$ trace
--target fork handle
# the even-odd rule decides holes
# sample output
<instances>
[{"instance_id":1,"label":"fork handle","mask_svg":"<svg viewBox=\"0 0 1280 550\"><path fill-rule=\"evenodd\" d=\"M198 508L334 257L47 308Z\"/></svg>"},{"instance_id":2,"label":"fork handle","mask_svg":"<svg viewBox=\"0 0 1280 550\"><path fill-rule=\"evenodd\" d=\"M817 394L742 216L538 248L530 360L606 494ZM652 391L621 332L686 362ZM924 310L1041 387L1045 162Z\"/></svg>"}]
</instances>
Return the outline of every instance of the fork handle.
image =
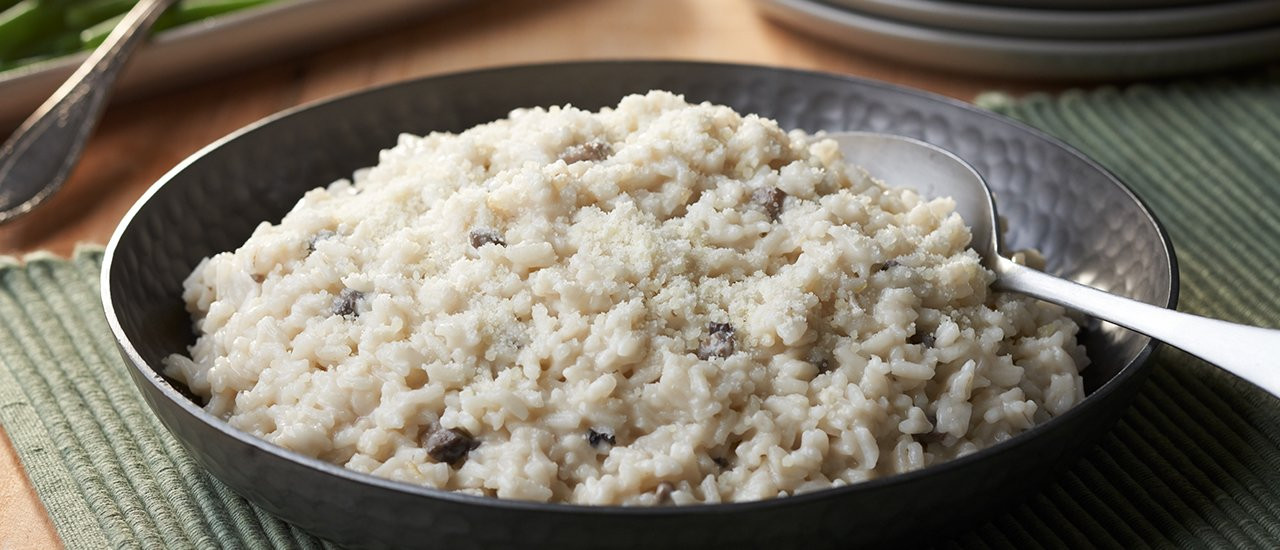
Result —
<instances>
[{"instance_id":1,"label":"fork handle","mask_svg":"<svg viewBox=\"0 0 1280 550\"><path fill-rule=\"evenodd\" d=\"M1280 331L1238 324L1187 314L1122 297L1063 279L1020 265L1001 256L994 267L998 277L995 287L999 290L1018 292L1071 308L1154 338L1207 361L1256 385L1276 396L1280 396Z\"/></svg>"}]
</instances>

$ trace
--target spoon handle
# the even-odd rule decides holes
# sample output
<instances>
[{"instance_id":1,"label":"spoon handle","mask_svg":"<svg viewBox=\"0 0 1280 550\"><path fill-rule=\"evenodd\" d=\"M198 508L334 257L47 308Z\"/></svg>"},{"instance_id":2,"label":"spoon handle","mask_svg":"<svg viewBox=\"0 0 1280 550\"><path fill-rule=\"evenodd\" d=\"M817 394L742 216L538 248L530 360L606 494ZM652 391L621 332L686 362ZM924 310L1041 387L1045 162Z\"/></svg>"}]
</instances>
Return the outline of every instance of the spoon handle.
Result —
<instances>
[{"instance_id":1,"label":"spoon handle","mask_svg":"<svg viewBox=\"0 0 1280 550\"><path fill-rule=\"evenodd\" d=\"M141 0L126 15L104 41L30 118L26 120L0 148L0 224L27 212L58 190L78 160L85 143L95 127L113 84L132 52L147 36L146 32L165 9L176 0Z\"/></svg>"},{"instance_id":2,"label":"spoon handle","mask_svg":"<svg viewBox=\"0 0 1280 550\"><path fill-rule=\"evenodd\" d=\"M1071 308L1149 336L1210 362L1260 387L1274 395L1280 396L1280 331L1236 324L1174 311L1111 294L1046 274L1000 257L995 267L998 277L996 289L1022 293Z\"/></svg>"}]
</instances>

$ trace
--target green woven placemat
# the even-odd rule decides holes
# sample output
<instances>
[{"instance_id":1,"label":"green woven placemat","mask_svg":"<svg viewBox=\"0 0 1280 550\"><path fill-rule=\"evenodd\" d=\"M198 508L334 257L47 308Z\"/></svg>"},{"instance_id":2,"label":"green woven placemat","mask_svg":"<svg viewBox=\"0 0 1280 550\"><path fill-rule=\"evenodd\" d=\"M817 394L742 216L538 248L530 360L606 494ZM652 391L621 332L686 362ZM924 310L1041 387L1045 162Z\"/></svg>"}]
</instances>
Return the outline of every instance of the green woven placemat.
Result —
<instances>
[{"instance_id":1,"label":"green woven placemat","mask_svg":"<svg viewBox=\"0 0 1280 550\"><path fill-rule=\"evenodd\" d=\"M204 473L149 411L128 376L103 315L98 282L102 256L100 248L84 248L69 261L37 253L22 266L12 259L0 258L0 412L0 421L67 548L258 547L311 548L323 546L318 540L259 510Z\"/></svg>"},{"instance_id":2,"label":"green woven placemat","mask_svg":"<svg viewBox=\"0 0 1280 550\"><path fill-rule=\"evenodd\" d=\"M97 290L101 251L81 250L71 261L36 255L25 264L0 260L0 420L65 543L71 548L141 547L317 547L322 543L261 512L203 473L149 412L129 380L102 316ZM1041 128L1082 149L1129 183L1154 209L1170 231L1182 268L1181 310L1267 326L1280 326L1280 119L1280 74L1242 80L1078 92L1013 101L998 95L983 96L980 103ZM1280 403L1260 391L1167 347L1155 356L1154 375L1116 427L1074 467L1028 503L944 545L953 548L1059 548L1163 546L1280 547Z\"/></svg>"}]
</instances>

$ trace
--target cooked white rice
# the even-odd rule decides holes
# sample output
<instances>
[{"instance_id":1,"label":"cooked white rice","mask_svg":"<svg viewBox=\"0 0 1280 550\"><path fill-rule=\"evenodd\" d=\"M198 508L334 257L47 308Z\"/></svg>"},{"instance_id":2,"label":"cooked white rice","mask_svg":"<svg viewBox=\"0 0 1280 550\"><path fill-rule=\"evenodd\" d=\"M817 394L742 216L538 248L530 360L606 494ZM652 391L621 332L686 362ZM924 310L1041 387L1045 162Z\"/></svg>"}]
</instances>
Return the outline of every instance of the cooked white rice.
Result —
<instances>
[{"instance_id":1,"label":"cooked white rice","mask_svg":"<svg viewBox=\"0 0 1280 550\"><path fill-rule=\"evenodd\" d=\"M278 225L263 223L240 249L202 261L186 282L184 295L200 336L189 355L168 357L166 373L208 399L207 410L238 428L289 449L362 472L427 486L504 498L596 504L639 504L744 501L794 494L914 470L992 445L1066 410L1084 398L1078 369L1088 361L1074 338L1078 327L1056 306L988 290L993 277L966 246L970 234L948 199L925 200L907 187L889 187L844 164L834 143L782 130L772 121L711 104L691 105L671 93L650 92L594 114L573 108L527 109L456 135L402 136L373 169L308 193Z\"/></svg>"}]
</instances>

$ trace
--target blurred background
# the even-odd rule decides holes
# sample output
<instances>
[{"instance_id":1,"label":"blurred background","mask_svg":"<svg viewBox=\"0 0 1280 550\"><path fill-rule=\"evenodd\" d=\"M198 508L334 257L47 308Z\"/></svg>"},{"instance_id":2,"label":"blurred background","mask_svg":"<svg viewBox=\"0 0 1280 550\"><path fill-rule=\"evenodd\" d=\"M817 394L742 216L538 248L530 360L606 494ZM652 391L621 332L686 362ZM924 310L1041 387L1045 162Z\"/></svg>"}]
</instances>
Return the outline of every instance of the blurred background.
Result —
<instances>
[{"instance_id":1,"label":"blurred background","mask_svg":"<svg viewBox=\"0 0 1280 550\"><path fill-rule=\"evenodd\" d=\"M45 207L17 222L0 226L0 254L47 248L65 254L79 241L104 241L122 214L150 184L187 155L235 129L281 109L367 87L427 75L491 66L575 59L691 59L787 66L871 77L969 101L984 90L1000 90L1014 94L1254 67L1280 54L1280 2L1270 0L836 0L360 0L183 0L160 20L155 38L130 62L103 120L66 187ZM135 0L0 0L0 133L7 134L62 82Z\"/></svg>"}]
</instances>

